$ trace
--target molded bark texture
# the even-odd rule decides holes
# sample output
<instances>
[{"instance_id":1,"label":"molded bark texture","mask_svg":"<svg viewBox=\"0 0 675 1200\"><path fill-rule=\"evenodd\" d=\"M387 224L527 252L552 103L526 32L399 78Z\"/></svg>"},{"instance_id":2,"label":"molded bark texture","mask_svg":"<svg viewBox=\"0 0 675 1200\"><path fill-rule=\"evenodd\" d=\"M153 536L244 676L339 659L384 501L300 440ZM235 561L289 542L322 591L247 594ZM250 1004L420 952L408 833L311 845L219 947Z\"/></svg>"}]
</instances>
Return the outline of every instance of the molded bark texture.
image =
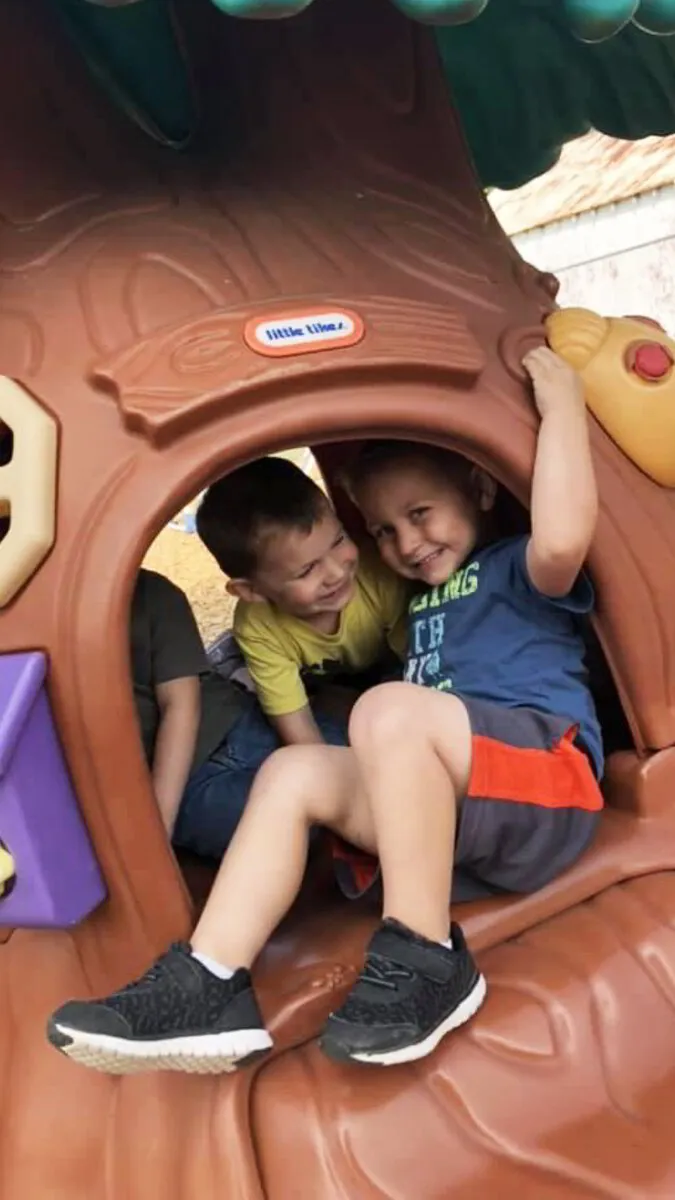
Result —
<instances>
[{"instance_id":1,"label":"molded bark texture","mask_svg":"<svg viewBox=\"0 0 675 1200\"><path fill-rule=\"evenodd\" d=\"M135 724L128 674L127 615L134 573L152 536L188 498L230 466L280 446L317 444L329 478L350 438L399 433L455 446L488 467L522 501L527 502L537 420L518 366L522 348L544 338L542 320L554 309L555 281L525 265L497 226L477 183L429 31L384 0L317 0L304 16L284 22L235 21L196 1L186 12L186 43L202 97L204 126L191 151L173 156L151 142L97 87L50 6L6 0L0 9L0 373L16 379L58 423L56 538L52 549L0 615L1 649L47 653L50 706L109 899L75 930L6 931L0 950L1 1200L399 1200L498 1196L502 1200L662 1200L675 1194L671 1117L675 1092L675 494L642 474L592 419L602 510L590 562L599 597L597 628L634 740L609 757L606 812L596 845L572 871L536 896L484 901L457 911L491 985L479 1018L421 1065L378 1072L330 1065L313 1045L322 1021L353 978L376 913L340 902L317 878L258 966L257 979L276 1043L275 1055L254 1072L214 1080L164 1076L115 1080L81 1070L45 1045L45 1017L66 998L104 993L140 971L172 938L186 934L195 914L155 812ZM193 865L185 872L194 896L203 898L209 874Z\"/></svg>"}]
</instances>

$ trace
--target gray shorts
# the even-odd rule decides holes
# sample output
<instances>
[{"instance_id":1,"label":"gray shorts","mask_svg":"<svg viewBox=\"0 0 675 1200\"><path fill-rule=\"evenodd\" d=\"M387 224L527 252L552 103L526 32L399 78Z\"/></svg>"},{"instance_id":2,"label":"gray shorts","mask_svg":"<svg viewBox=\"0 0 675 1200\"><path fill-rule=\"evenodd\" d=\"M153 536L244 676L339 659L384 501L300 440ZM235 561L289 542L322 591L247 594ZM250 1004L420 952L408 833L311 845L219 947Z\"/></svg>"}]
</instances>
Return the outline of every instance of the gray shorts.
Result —
<instances>
[{"instance_id":1,"label":"gray shorts","mask_svg":"<svg viewBox=\"0 0 675 1200\"><path fill-rule=\"evenodd\" d=\"M456 832L453 900L459 902L504 892L525 893L539 890L567 868L587 849L596 832L603 801L597 777L586 752L575 743L577 729L569 720L526 708L511 708L463 697L472 728L472 769L466 795L461 802ZM337 882L346 896L355 899L370 890L380 877L377 860L335 838L334 861Z\"/></svg>"}]
</instances>

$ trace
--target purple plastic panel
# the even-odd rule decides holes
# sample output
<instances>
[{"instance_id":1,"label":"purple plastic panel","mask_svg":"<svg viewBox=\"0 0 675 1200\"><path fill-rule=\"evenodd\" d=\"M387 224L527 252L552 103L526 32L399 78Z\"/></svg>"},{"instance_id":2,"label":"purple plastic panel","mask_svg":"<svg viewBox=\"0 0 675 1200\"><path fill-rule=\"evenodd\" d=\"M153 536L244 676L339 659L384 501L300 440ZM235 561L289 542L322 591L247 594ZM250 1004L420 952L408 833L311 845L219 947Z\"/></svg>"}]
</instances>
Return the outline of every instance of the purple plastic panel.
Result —
<instances>
[{"instance_id":1,"label":"purple plastic panel","mask_svg":"<svg viewBox=\"0 0 675 1200\"><path fill-rule=\"evenodd\" d=\"M47 666L46 656L38 652L0 655L0 838L14 859L16 878L11 894L0 898L0 925L7 927L69 927L83 920L106 897L106 889L70 781L56 731L45 685Z\"/></svg>"}]
</instances>

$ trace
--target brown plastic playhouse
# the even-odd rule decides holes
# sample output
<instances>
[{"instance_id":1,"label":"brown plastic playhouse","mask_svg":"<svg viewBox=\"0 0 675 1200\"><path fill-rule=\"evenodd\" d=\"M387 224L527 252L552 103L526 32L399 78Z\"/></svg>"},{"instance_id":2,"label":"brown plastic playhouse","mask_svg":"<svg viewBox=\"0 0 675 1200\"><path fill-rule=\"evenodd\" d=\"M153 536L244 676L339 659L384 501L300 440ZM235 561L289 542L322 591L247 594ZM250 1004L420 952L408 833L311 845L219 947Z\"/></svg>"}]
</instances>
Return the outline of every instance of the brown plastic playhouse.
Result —
<instances>
[{"instance_id":1,"label":"brown plastic playhouse","mask_svg":"<svg viewBox=\"0 0 675 1200\"><path fill-rule=\"evenodd\" d=\"M170 940L187 934L209 882L207 867L176 863L162 831L136 731L128 668L127 620L133 577L152 538L184 502L221 473L265 451L309 443L330 479L347 440L389 433L455 446L491 471L526 505L536 423L518 363L555 308L555 280L528 267L500 231L474 179L425 31L379 0L316 4L311 20L278 32L278 23L233 22L241 86L268 97L265 118L227 163L218 153L217 128L204 152L168 157L109 104L44 8L7 0L0 11L0 372L0 416L11 433L1 473L5 536L0 544L0 871L3 930L0 960L2 1200L488 1200L673 1200L672 1112L675 1099L675 402L674 344L658 329L581 312L556 313L548 335L586 379L602 511L589 565L599 593L596 633L628 725L607 763L607 809L596 845L578 865L538 895L464 905L459 916L491 984L489 999L477 1020L421 1065L378 1071L331 1065L313 1045L322 1020L352 981L376 913L342 903L317 873L299 907L259 963L256 976L277 1046L258 1070L212 1080L159 1075L119 1080L87 1072L54 1053L43 1040L46 1014L70 996L104 993L142 969ZM370 42L377 10L377 56Z\"/></svg>"}]
</instances>

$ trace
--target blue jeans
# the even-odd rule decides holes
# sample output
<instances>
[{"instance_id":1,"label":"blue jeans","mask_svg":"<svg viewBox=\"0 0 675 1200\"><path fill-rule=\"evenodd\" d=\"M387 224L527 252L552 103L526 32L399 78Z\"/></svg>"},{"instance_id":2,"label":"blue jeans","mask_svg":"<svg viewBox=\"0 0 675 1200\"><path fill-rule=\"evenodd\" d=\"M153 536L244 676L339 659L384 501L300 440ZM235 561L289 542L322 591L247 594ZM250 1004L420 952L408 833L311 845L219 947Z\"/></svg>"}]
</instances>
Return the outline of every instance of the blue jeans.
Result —
<instances>
[{"instance_id":1,"label":"blue jeans","mask_svg":"<svg viewBox=\"0 0 675 1200\"><path fill-rule=\"evenodd\" d=\"M204 857L221 859L231 841L244 809L256 773L265 760L282 744L255 699L251 696L251 703L221 744L205 763L190 777L181 804L173 838L174 844ZM347 723L318 713L313 716L327 744L339 746L348 745Z\"/></svg>"}]
</instances>

